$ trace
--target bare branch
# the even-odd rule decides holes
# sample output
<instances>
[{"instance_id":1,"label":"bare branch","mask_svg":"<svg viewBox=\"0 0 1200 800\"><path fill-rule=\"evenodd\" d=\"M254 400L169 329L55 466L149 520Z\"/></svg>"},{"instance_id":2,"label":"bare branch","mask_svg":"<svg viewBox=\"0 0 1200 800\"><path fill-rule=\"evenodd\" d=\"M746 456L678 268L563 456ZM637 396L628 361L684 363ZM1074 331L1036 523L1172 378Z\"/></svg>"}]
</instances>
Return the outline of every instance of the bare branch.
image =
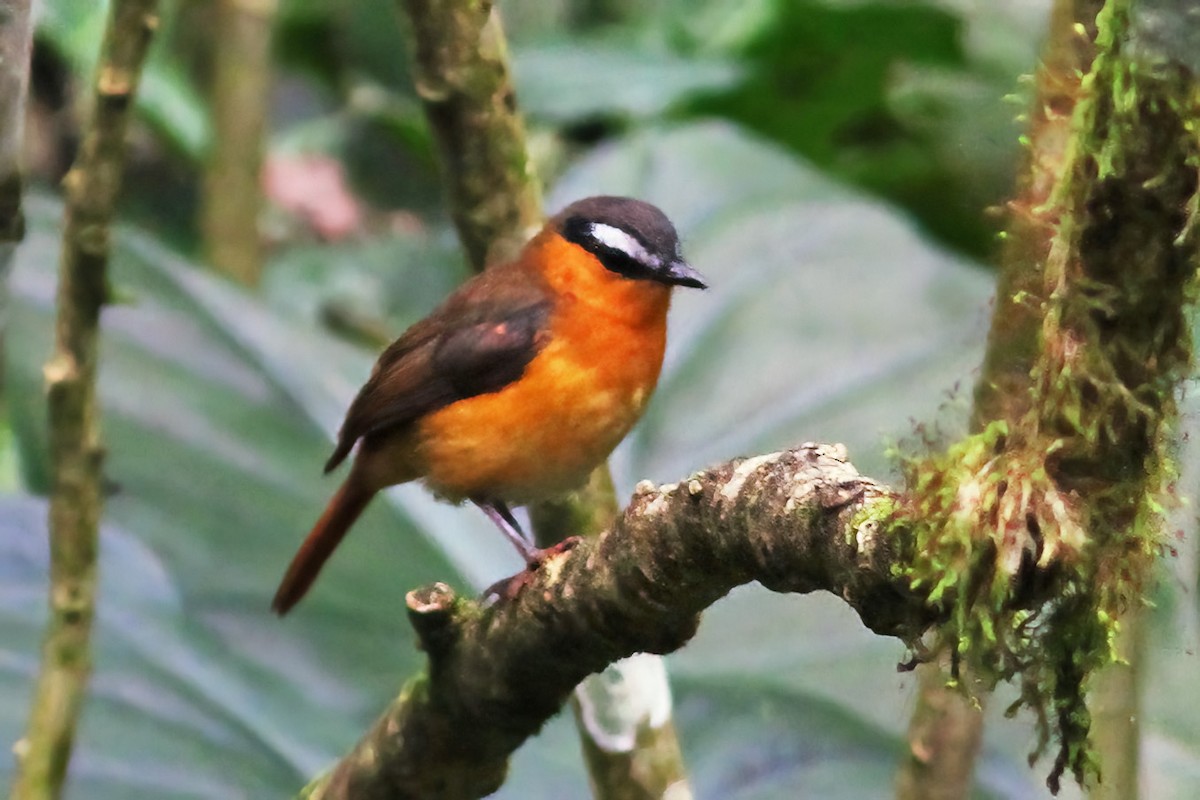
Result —
<instances>
[{"instance_id":1,"label":"bare branch","mask_svg":"<svg viewBox=\"0 0 1200 800\"><path fill-rule=\"evenodd\" d=\"M220 0L212 4L213 24L212 54L213 68L210 106L213 119L212 148L205 171L201 224L207 256L216 269L246 286L257 286L261 279L263 251L258 225L263 199L260 177L272 81L271 34L277 0Z\"/></svg>"},{"instance_id":2,"label":"bare branch","mask_svg":"<svg viewBox=\"0 0 1200 800\"><path fill-rule=\"evenodd\" d=\"M90 635L95 599L97 534L102 505L100 465L103 457L95 390L100 309L108 299L107 269L111 220L120 188L126 151L125 136L145 54L158 20L156 0L113 0L96 75L94 106L77 163L65 180L67 196L58 292L55 353L44 368L48 391L53 483L50 512L50 614L27 735L18 746L18 774L12 797L22 800L59 797L91 667Z\"/></svg>"}]
</instances>

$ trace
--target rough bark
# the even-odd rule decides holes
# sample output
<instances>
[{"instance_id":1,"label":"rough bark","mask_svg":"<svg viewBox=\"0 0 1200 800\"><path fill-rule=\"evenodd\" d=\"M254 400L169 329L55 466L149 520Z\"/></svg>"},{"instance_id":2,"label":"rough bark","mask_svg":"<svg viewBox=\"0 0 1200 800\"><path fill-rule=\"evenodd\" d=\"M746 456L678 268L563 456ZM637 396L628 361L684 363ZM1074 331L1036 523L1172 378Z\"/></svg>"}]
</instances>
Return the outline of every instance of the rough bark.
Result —
<instances>
[{"instance_id":1,"label":"rough bark","mask_svg":"<svg viewBox=\"0 0 1200 800\"><path fill-rule=\"evenodd\" d=\"M50 613L26 737L17 745L18 773L11 797L26 800L60 796L91 668L90 634L95 605L97 534L102 505L101 478L102 447L95 389L100 311L108 298L107 268L111 222L120 188L126 151L125 137L145 54L158 20L156 0L113 0L95 79L94 104L77 162L64 181L67 195L58 291L55 351L45 368L48 397L52 479L50 514Z\"/></svg>"},{"instance_id":2,"label":"rough bark","mask_svg":"<svg viewBox=\"0 0 1200 800\"><path fill-rule=\"evenodd\" d=\"M509 755L559 709L582 678L636 652L667 653L683 645L696 632L700 612L736 586L755 580L776 592L833 591L853 607L872 631L913 642L933 619L933 613L893 570L907 544L896 528L881 524L895 509L895 498L887 489L857 473L840 446L805 445L794 450L726 463L667 486L640 485L630 505L607 531L558 554L532 573L521 573L490 602L467 601L442 584L411 592L408 603L410 617L429 662L424 673L412 681L348 757L302 793L307 798L451 800L486 796L502 784Z\"/></svg>"}]
</instances>

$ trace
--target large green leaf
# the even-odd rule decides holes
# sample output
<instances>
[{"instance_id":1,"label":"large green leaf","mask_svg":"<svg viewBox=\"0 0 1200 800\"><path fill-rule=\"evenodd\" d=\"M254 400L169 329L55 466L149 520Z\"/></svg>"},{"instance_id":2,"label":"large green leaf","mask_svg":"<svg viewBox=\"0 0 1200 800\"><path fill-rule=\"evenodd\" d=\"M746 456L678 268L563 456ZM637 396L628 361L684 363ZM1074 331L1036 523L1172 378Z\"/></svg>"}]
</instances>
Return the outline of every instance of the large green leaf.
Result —
<instances>
[{"instance_id":1,"label":"large green leaf","mask_svg":"<svg viewBox=\"0 0 1200 800\"><path fill-rule=\"evenodd\" d=\"M233 658L221 630L199 619L167 561L140 539L117 527L104 527L100 592L103 599L95 633L95 672L71 776L71 795L90 799L143 797L218 798L274 796L323 764L328 747L354 732L345 714L330 718L326 726L312 726L297 683L264 691L296 644L276 632L268 642L276 648L271 661L259 665L244 656ZM44 500L9 496L0 499L0 633L0 735L10 742L22 728L28 708L23 700L37 665L36 652L44 615L47 549ZM291 666L313 684L352 697L358 691L340 680L332 683L318 671L299 664Z\"/></svg>"},{"instance_id":2,"label":"large green leaf","mask_svg":"<svg viewBox=\"0 0 1200 800\"><path fill-rule=\"evenodd\" d=\"M134 303L106 310L101 390L109 452L107 472L119 487L108 506L96 692L82 731L73 796L281 797L347 746L418 662L401 609L405 590L436 579L481 584L517 567L513 556L477 513L436 504L413 486L394 493L355 529L310 598L282 623L266 613L268 599L285 561L333 487L317 473L346 401L369 369L370 355L335 342L313 324L311 296L294 314L281 313L185 264L144 234L126 229L117 237L116 279ZM881 442L931 418L957 380L970 383L986 321L988 280L979 270L924 243L906 220L726 125L694 125L633 135L590 156L558 185L554 204L597 192L633 193L661 204L679 224L688 257L711 280L712 290L678 294L667 370L648 417L615 460L623 494L641 477L670 481L712 460L813 440L844 441L863 471L886 475ZM681 730L699 797L790 798L800 792L845 799L889 796L911 700L894 664L905 656L897 642L873 637L835 597L781 597L745 586L710 610L696 640L674 658ZM13 738L22 724L42 610L42 506L16 498L0 510L0 626L0 736ZM15 273L10 384L26 453L36 453L41 432L40 364L48 351L57 207L37 201L30 206L30 235ZM1175 697L1151 701L1145 722L1153 787L1169 797L1200 765L1199 713L1182 688L1194 670L1194 634L1172 617L1154 641L1184 641L1154 661ZM586 796L573 732L561 718L519 753L502 797L554 798ZM1043 797L1039 774L1024 766L1033 728L1020 719L991 728L978 779L980 797ZM412 288L384 306L398 319L413 319L433 301L411 260L422 248L397 247ZM27 475L45 475L27 458Z\"/></svg>"},{"instance_id":3,"label":"large green leaf","mask_svg":"<svg viewBox=\"0 0 1200 800\"><path fill-rule=\"evenodd\" d=\"M105 472L118 488L107 504L106 520L124 533L105 537L102 556L110 588L160 583L171 600L146 621L122 607L121 596L102 595L108 622L100 628L97 686L115 685L143 691L144 720L124 705L92 703L80 743L77 797L96 797L107 781L142 779L141 760L188 766L171 777L181 796L236 797L204 786L244 784L246 796L279 796L348 746L418 662L402 609L406 589L435 579L462 582L439 548L415 528L408 515L384 504L368 513L302 609L282 623L267 611L271 592L287 560L333 487L319 475L328 440L275 376L263 370L188 293L187 278L218 285L134 232L120 234L114 259L115 281L132 302L106 310L100 391L108 450ZM13 274L14 310L9 331L11 406L27 452L42 453L41 363L49 353L58 207L34 200L28 204L30 231ZM325 339L301 345L302 332L284 328L259 305L230 292L249 326L260 325L290 348L286 358L317 366L332 408L345 400L369 368L369 356ZM24 663L15 663L0 706L18 710L5 718L4 739L14 740L26 700L19 678L28 676L40 605L27 600L3 608L24 625ZM172 712L162 681L175 694L194 681L200 721L214 729L204 743L153 733L155 714ZM34 558L14 562L6 552L2 569L20 574L27 588L42 583L42 569ZM2 539L35 547L37 534L16 535L6 526ZM465 513L447 509L443 533L461 526ZM136 560L119 555L130 539L147 555ZM257 743L254 758L245 757L247 735ZM234 776L225 763L251 764ZM116 788L112 796L145 796ZM28 474L45 475L35 460ZM88 764L108 765L97 775Z\"/></svg>"},{"instance_id":4,"label":"large green leaf","mask_svg":"<svg viewBox=\"0 0 1200 800\"><path fill-rule=\"evenodd\" d=\"M614 116L625 118L653 117L662 114L689 96L702 92L727 89L734 83L738 72L731 63L717 59L684 58L668 53L631 46L627 41L620 44L572 42L520 47L514 51L514 72L523 110L534 117L560 123Z\"/></svg>"}]
</instances>

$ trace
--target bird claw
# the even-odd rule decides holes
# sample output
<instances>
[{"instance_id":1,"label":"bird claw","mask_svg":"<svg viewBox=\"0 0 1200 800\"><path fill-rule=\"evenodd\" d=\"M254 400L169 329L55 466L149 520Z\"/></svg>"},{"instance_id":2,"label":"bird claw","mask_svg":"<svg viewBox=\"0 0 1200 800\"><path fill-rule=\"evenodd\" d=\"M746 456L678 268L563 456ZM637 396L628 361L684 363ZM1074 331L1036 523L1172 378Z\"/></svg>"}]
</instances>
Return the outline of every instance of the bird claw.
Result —
<instances>
[{"instance_id":1,"label":"bird claw","mask_svg":"<svg viewBox=\"0 0 1200 800\"><path fill-rule=\"evenodd\" d=\"M547 548L531 548L526 554L526 568L513 576L498 581L490 586L484 591L483 596L490 604L499 601L512 601L528 585L532 583L538 570L548 561L572 550L583 541L580 536L571 536Z\"/></svg>"},{"instance_id":2,"label":"bird claw","mask_svg":"<svg viewBox=\"0 0 1200 800\"><path fill-rule=\"evenodd\" d=\"M484 592L483 596L487 606L502 601L512 601L519 595L522 589L532 581L533 573L529 568L512 576L500 580L488 587Z\"/></svg>"},{"instance_id":3,"label":"bird claw","mask_svg":"<svg viewBox=\"0 0 1200 800\"><path fill-rule=\"evenodd\" d=\"M532 573L541 567L545 562L570 551L580 544L582 540L580 536L570 536L547 548L531 549L526 556L526 572Z\"/></svg>"}]
</instances>

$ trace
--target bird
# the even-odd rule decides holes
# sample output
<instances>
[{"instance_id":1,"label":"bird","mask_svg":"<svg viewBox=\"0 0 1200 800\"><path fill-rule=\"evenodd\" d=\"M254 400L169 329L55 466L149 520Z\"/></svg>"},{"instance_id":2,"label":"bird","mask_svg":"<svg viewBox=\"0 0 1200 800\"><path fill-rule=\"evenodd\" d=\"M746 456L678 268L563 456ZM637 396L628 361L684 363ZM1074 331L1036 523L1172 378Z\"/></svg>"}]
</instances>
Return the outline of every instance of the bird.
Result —
<instances>
[{"instance_id":1,"label":"bird","mask_svg":"<svg viewBox=\"0 0 1200 800\"><path fill-rule=\"evenodd\" d=\"M683 258L679 236L670 219L653 204L627 197L595 196L574 202L549 219L512 260L491 266L466 282L386 348L349 407L324 472L334 471L357 448L348 475L292 559L273 599L272 610L283 616L305 595L329 557L374 496L384 488L420 479L439 499L477 504L535 569L543 552L526 540L510 508L543 500L580 486L639 420L657 384L666 344L667 316L673 288L707 288L704 277Z\"/></svg>"}]
</instances>

